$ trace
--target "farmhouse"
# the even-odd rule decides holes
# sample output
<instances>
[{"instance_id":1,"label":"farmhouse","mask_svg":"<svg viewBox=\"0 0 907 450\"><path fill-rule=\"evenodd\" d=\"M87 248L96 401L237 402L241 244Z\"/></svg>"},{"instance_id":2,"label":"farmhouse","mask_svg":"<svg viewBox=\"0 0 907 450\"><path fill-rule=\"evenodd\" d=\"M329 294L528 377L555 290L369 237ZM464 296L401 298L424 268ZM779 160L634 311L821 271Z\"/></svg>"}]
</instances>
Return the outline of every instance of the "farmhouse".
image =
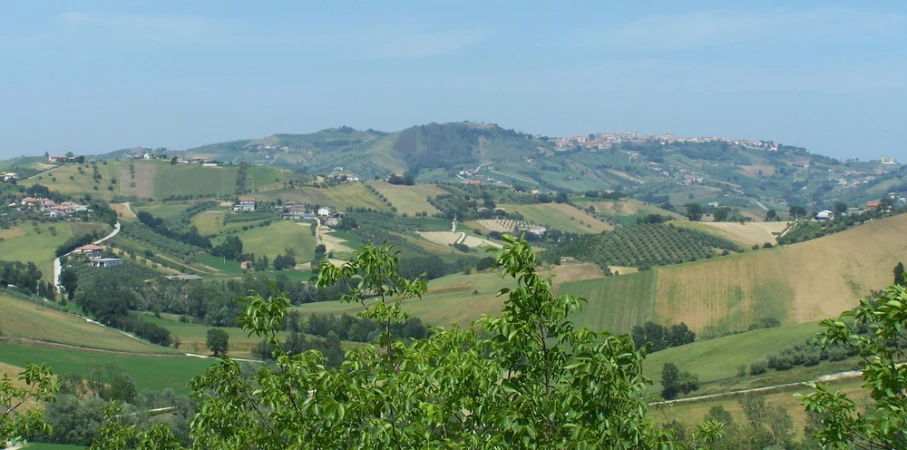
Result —
<instances>
[{"instance_id":1,"label":"farmhouse","mask_svg":"<svg viewBox=\"0 0 907 450\"><path fill-rule=\"evenodd\" d=\"M527 230L528 232L541 237L542 235L543 237L546 232L546 228L541 226L530 226Z\"/></svg>"},{"instance_id":2,"label":"farmhouse","mask_svg":"<svg viewBox=\"0 0 907 450\"><path fill-rule=\"evenodd\" d=\"M875 211L879 209L881 202L879 201L867 201L866 204L866 208L871 211Z\"/></svg>"},{"instance_id":3,"label":"farmhouse","mask_svg":"<svg viewBox=\"0 0 907 450\"><path fill-rule=\"evenodd\" d=\"M6 181L13 180L17 179L18 177L17 173L13 172L8 172L0 174L0 178L2 178L2 181Z\"/></svg>"},{"instance_id":4,"label":"farmhouse","mask_svg":"<svg viewBox=\"0 0 907 450\"><path fill-rule=\"evenodd\" d=\"M119 258L93 258L90 260L90 264L95 267L107 267L119 265L123 265L123 260Z\"/></svg>"},{"instance_id":5,"label":"farmhouse","mask_svg":"<svg viewBox=\"0 0 907 450\"><path fill-rule=\"evenodd\" d=\"M846 215L851 216L857 216L861 215L866 211L862 208L861 208L851 207L853 208L848 208L846 211Z\"/></svg>"},{"instance_id":6,"label":"farmhouse","mask_svg":"<svg viewBox=\"0 0 907 450\"><path fill-rule=\"evenodd\" d=\"M72 252L89 256L91 258L100 258L102 255L103 247L93 244L88 244L77 248Z\"/></svg>"},{"instance_id":7,"label":"farmhouse","mask_svg":"<svg viewBox=\"0 0 907 450\"><path fill-rule=\"evenodd\" d=\"M834 218L834 212L833 212L829 210L823 210L816 214L815 219L818 221L825 221L830 220Z\"/></svg>"},{"instance_id":8,"label":"farmhouse","mask_svg":"<svg viewBox=\"0 0 907 450\"><path fill-rule=\"evenodd\" d=\"M311 214L299 209L293 208L288 211L283 213L282 217L286 220L311 220L315 217Z\"/></svg>"},{"instance_id":9,"label":"farmhouse","mask_svg":"<svg viewBox=\"0 0 907 450\"><path fill-rule=\"evenodd\" d=\"M237 204L233 208L233 212L254 212L256 203L254 198L250 197L240 197Z\"/></svg>"},{"instance_id":10,"label":"farmhouse","mask_svg":"<svg viewBox=\"0 0 907 450\"><path fill-rule=\"evenodd\" d=\"M317 215L322 217L326 217L330 215L331 213L330 209L326 207L320 207L317 211Z\"/></svg>"}]
</instances>

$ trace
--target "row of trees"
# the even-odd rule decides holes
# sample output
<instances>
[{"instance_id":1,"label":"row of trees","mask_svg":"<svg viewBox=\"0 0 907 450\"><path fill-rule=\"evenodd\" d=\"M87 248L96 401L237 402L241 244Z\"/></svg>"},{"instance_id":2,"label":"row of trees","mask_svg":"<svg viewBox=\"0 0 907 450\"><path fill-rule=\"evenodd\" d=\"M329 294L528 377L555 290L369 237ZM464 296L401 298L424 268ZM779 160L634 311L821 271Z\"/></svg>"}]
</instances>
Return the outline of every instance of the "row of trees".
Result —
<instances>
[{"instance_id":1,"label":"row of trees","mask_svg":"<svg viewBox=\"0 0 907 450\"><path fill-rule=\"evenodd\" d=\"M651 321L647 321L643 326L637 325L631 329L631 337L638 348L646 347L646 343L651 343L653 352L654 352L695 342L696 335L685 323L675 324L668 327L655 323Z\"/></svg>"}]
</instances>

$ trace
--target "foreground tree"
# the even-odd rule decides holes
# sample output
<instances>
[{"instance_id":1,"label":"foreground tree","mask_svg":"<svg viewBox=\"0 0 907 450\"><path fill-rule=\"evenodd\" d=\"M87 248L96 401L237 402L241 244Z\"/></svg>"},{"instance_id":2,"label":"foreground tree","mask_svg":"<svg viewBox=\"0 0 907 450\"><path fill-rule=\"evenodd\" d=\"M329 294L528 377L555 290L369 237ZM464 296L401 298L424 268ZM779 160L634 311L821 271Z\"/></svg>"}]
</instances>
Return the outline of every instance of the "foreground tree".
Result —
<instances>
[{"instance_id":1,"label":"foreground tree","mask_svg":"<svg viewBox=\"0 0 907 450\"><path fill-rule=\"evenodd\" d=\"M907 366L897 363L905 359L904 348L905 342L904 329L907 324L907 292L903 286L894 285L885 289L879 298L863 300L855 311L843 313L837 320L829 319L820 322L826 330L819 335L823 346L840 343L848 346L862 358L860 365L863 375L863 389L869 392L871 403L859 406L844 394L831 391L826 384L814 383L815 391L802 401L807 410L817 413L821 419L821 427L814 437L826 448L907 448Z\"/></svg>"},{"instance_id":2,"label":"foreground tree","mask_svg":"<svg viewBox=\"0 0 907 450\"><path fill-rule=\"evenodd\" d=\"M326 262L321 265L318 282L323 287L343 282L349 289L343 300L362 304L362 316L382 323L383 331L374 344L349 351L340 370L327 369L322 354L312 351L292 355L282 350L277 337L290 302L279 292L265 299L257 295L244 298L245 308L240 320L246 331L265 337L273 348L274 364L259 366L255 374L247 377L237 362L226 357L190 383L201 406L190 430L195 448L246 448L269 449L304 448L658 448L671 445L669 439L654 427L641 396L650 382L641 375L645 349L637 349L629 337L574 328L567 317L581 306L583 299L552 296L550 279L542 278L535 270L535 254L526 242L506 235L507 245L498 253L495 265L514 287L498 293L507 297L501 317L481 319L478 323L492 338L482 339L475 329L438 330L428 338L404 342L391 335L392 325L409 319L400 302L424 294L427 285L423 279L407 280L397 274L397 253L389 247L368 246L340 268ZM143 433L117 422L117 408L111 408L109 421L93 448L164 448L176 448L176 440L161 427Z\"/></svg>"},{"instance_id":3,"label":"foreground tree","mask_svg":"<svg viewBox=\"0 0 907 450\"><path fill-rule=\"evenodd\" d=\"M50 428L45 425L41 411L36 408L29 408L34 403L52 401L59 388L58 384L52 376L51 370L45 365L40 366L29 363L18 377L19 383L14 384L6 373L0 379L0 445L4 445L8 442L18 442L28 435L37 431L49 432Z\"/></svg>"}]
</instances>

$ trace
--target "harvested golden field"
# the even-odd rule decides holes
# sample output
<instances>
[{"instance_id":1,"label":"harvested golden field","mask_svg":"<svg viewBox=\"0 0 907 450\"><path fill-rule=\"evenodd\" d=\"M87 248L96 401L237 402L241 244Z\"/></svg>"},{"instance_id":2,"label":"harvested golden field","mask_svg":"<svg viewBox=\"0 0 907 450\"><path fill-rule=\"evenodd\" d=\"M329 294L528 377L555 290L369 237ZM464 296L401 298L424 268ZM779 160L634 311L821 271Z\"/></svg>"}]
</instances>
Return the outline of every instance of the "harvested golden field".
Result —
<instances>
[{"instance_id":1,"label":"harvested golden field","mask_svg":"<svg viewBox=\"0 0 907 450\"><path fill-rule=\"evenodd\" d=\"M158 163L153 161L131 161L128 163L122 163L120 170L120 189L122 195L129 196L136 196L142 198L155 198L155 182ZM130 163L134 169L134 173L130 171Z\"/></svg>"},{"instance_id":2,"label":"harvested golden field","mask_svg":"<svg viewBox=\"0 0 907 450\"><path fill-rule=\"evenodd\" d=\"M736 222L678 222L677 226L684 226L715 234L739 243L748 247L756 244L761 245L767 242L774 244L778 235L772 233L781 233L787 226L787 222L750 222L741 224Z\"/></svg>"},{"instance_id":3,"label":"harvested golden field","mask_svg":"<svg viewBox=\"0 0 907 450\"><path fill-rule=\"evenodd\" d=\"M116 213L119 218L127 219L136 217L135 213L132 210L129 202L124 203L111 203L110 206Z\"/></svg>"},{"instance_id":4,"label":"harvested golden field","mask_svg":"<svg viewBox=\"0 0 907 450\"><path fill-rule=\"evenodd\" d=\"M604 276L604 272L597 265L590 263L578 263L574 264L568 264L552 266L549 270L550 274L554 276L553 283L557 285L564 283L600 278Z\"/></svg>"},{"instance_id":5,"label":"harvested golden field","mask_svg":"<svg viewBox=\"0 0 907 450\"><path fill-rule=\"evenodd\" d=\"M387 198L400 214L405 213L409 215L413 215L418 212L426 212L431 215L439 211L427 201L426 197L447 194L448 192L438 186L431 184L420 184L411 186L401 185L396 185L383 181L373 181L367 183Z\"/></svg>"},{"instance_id":6,"label":"harvested golden field","mask_svg":"<svg viewBox=\"0 0 907 450\"><path fill-rule=\"evenodd\" d=\"M597 284L590 282L564 283L559 290L588 298L589 305L583 314L585 323L606 324L612 329L626 329L644 319L666 324L684 322L697 332L709 326L740 331L764 318L775 318L784 323L808 323L835 316L852 307L872 291L891 284L891 269L907 255L907 214L871 222L837 234L798 244L755 251L691 263L655 268L650 274L655 288L625 290L621 288L628 280L641 274L604 278ZM628 305L648 305L655 305L641 319L639 309Z\"/></svg>"},{"instance_id":7,"label":"harvested golden field","mask_svg":"<svg viewBox=\"0 0 907 450\"><path fill-rule=\"evenodd\" d=\"M611 225L587 214L586 212L571 205L563 203L548 203L544 204L518 205L497 205L511 213L518 212L523 215L526 222L572 233L599 233L603 231L609 231L613 229Z\"/></svg>"}]
</instances>

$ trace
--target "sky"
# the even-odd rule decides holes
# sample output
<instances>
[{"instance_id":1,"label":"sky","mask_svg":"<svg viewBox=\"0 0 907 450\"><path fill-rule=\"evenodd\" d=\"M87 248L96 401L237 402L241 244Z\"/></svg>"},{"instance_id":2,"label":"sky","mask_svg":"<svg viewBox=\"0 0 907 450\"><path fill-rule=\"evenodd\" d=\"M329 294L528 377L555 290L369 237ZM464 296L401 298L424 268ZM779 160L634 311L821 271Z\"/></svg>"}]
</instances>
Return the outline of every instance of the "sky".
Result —
<instances>
[{"instance_id":1,"label":"sky","mask_svg":"<svg viewBox=\"0 0 907 450\"><path fill-rule=\"evenodd\" d=\"M490 122L529 133L559 136L630 130L644 133L774 140L840 158L876 159L882 153L907 162L907 2L761 1L757 2L677 1L615 2L325 1L85 1L4 2L0 13L0 158L47 152L101 153L138 146L183 149L214 142L263 137L276 133L305 133L342 125L392 131L423 123L468 120Z\"/></svg>"}]
</instances>

